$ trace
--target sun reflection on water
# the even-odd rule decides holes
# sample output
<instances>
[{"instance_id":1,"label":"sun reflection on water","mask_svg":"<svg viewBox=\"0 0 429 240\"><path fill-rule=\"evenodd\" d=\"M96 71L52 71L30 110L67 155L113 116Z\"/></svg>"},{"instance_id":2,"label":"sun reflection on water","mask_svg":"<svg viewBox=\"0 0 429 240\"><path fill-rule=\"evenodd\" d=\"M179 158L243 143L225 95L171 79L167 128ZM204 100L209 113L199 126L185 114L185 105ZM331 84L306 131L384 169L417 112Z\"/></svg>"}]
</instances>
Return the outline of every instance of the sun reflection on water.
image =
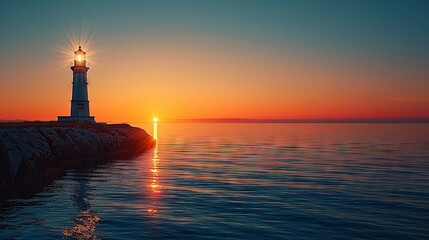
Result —
<instances>
[{"instance_id":1,"label":"sun reflection on water","mask_svg":"<svg viewBox=\"0 0 429 240\"><path fill-rule=\"evenodd\" d=\"M150 185L151 191L150 191L152 203L148 210L147 210L150 215L155 215L153 214L157 213L156 201L160 192L160 187L158 182L159 178L159 172L158 165L159 161L158 154L158 135L157 133L158 129L158 125L157 121L154 120L153 125L153 138L156 140L156 144L153 153L152 162L152 166L151 170L152 176L150 181Z\"/></svg>"}]
</instances>

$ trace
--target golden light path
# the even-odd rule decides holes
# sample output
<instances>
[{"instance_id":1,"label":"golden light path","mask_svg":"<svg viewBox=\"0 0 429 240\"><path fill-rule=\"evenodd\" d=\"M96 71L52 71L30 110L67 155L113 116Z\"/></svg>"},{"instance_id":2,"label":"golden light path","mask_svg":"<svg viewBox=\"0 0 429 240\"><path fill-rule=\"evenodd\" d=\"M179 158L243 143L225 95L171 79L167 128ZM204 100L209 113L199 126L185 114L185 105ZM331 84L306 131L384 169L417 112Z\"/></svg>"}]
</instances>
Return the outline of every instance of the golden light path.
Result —
<instances>
[{"instance_id":1,"label":"golden light path","mask_svg":"<svg viewBox=\"0 0 429 240\"><path fill-rule=\"evenodd\" d=\"M148 210L149 215L155 215L153 214L157 213L156 201L160 192L159 188L160 188L158 181L159 179L159 172L158 165L159 161L158 152L158 138L157 134L158 130L158 120L155 116L155 118L153 118L153 137L156 141L156 144L153 152L152 163L153 164L151 169L152 175L150 185L152 198L152 202L151 206Z\"/></svg>"}]
</instances>

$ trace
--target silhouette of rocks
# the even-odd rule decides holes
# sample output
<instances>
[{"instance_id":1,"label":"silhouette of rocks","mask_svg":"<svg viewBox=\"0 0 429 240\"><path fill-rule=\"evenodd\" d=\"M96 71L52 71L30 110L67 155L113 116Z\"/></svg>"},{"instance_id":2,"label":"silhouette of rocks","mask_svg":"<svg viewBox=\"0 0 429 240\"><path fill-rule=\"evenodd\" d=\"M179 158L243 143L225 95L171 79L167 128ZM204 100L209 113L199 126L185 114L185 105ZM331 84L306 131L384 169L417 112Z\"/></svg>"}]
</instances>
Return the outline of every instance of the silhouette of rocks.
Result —
<instances>
[{"instance_id":1,"label":"silhouette of rocks","mask_svg":"<svg viewBox=\"0 0 429 240\"><path fill-rule=\"evenodd\" d=\"M53 180L63 175L65 169L87 167L117 159L123 159L135 156L154 146L155 140L143 130L124 124L117 124L111 125L105 124L83 123L34 122L33 122L24 122L20 123L0 123L0 198L21 197L27 197L39 191Z\"/></svg>"}]
</instances>

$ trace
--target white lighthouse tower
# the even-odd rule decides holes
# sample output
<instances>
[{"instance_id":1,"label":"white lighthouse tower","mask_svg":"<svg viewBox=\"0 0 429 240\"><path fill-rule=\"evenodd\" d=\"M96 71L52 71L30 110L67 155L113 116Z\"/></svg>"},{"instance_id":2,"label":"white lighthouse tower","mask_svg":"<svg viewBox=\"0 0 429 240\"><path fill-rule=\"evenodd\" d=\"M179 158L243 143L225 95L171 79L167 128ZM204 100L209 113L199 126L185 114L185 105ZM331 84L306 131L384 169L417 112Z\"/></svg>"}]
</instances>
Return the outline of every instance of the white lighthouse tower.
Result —
<instances>
[{"instance_id":1,"label":"white lighthouse tower","mask_svg":"<svg viewBox=\"0 0 429 240\"><path fill-rule=\"evenodd\" d=\"M87 76L87 72L90 68L86 66L86 61L85 52L81 49L80 45L78 50L74 52L75 56L73 66L70 67L73 72L72 92L71 109L71 116L58 116L58 121L76 121L83 122L81 121L95 122L94 116L90 116L89 104L88 95L88 91L87 84L88 86Z\"/></svg>"}]
</instances>

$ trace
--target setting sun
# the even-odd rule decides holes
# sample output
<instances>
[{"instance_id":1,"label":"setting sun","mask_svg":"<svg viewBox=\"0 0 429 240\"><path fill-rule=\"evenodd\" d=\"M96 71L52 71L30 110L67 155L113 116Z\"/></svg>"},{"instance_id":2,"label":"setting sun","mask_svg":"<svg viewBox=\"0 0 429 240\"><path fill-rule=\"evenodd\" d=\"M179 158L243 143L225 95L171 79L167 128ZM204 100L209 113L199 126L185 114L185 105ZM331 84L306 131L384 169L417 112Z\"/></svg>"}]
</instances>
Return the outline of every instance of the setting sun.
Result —
<instances>
[{"instance_id":1,"label":"setting sun","mask_svg":"<svg viewBox=\"0 0 429 240\"><path fill-rule=\"evenodd\" d=\"M156 117L154 117L153 120L153 122L158 122L158 118Z\"/></svg>"}]
</instances>

